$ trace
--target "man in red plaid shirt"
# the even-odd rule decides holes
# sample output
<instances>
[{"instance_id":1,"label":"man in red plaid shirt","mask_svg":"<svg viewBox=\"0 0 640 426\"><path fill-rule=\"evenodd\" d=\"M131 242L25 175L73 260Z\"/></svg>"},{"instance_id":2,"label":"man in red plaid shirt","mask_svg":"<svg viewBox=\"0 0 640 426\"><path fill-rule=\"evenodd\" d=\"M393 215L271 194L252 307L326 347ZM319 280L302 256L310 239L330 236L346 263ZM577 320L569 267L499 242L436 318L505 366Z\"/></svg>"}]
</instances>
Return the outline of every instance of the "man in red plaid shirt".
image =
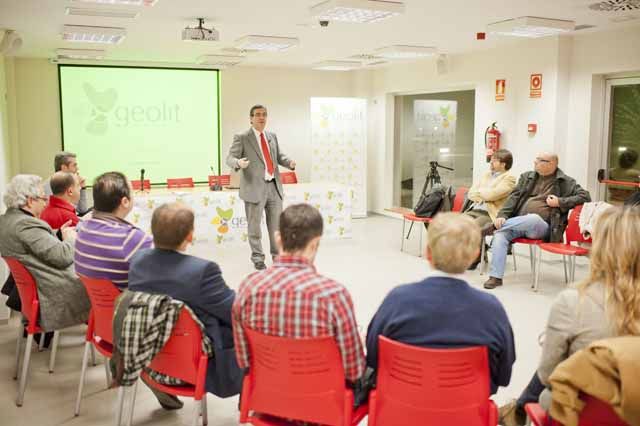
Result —
<instances>
[{"instance_id":1,"label":"man in red plaid shirt","mask_svg":"<svg viewBox=\"0 0 640 426\"><path fill-rule=\"evenodd\" d=\"M271 268L251 274L241 283L233 306L232 317L236 354L240 369L249 367L248 341L243 331L242 326L270 335L293 338L309 338L334 336L340 351L346 378L350 383L356 383L363 374L365 366L364 352L357 328L352 300L346 288L336 282L317 273L313 264L323 229L322 218L318 210L308 204L297 204L289 207L282 212L276 237L280 255Z\"/></svg>"}]
</instances>

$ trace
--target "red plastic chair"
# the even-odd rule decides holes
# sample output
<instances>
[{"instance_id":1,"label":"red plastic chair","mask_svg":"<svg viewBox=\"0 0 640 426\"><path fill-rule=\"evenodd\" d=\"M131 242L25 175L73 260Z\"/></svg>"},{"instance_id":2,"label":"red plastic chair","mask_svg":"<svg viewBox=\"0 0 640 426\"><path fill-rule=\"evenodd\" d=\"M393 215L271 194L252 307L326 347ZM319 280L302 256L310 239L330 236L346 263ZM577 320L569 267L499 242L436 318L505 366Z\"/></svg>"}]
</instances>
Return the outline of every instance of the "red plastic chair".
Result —
<instances>
[{"instance_id":1,"label":"red plastic chair","mask_svg":"<svg viewBox=\"0 0 640 426\"><path fill-rule=\"evenodd\" d=\"M569 214L567 227L565 231L565 243L542 243L538 246L540 250L536 271L534 290L538 290L539 279L542 255L542 251L563 255L563 262L565 278L565 283L573 282L575 278L576 257L581 256L588 256L589 252L588 248L576 246L572 243L590 243L592 239L585 239L580 231L579 222L581 212L583 205L578 205ZM566 260L568 256L570 267L570 274L568 278L567 274L567 267Z\"/></svg>"},{"instance_id":2,"label":"red plastic chair","mask_svg":"<svg viewBox=\"0 0 640 426\"><path fill-rule=\"evenodd\" d=\"M330 337L307 339L294 339L266 335L244 327L245 333L249 341L250 367L243 383L240 411L240 422L263 426L282 425L282 420L269 418L273 416L283 419L290 419L336 426L356 425L367 415L368 407L366 403L354 409L353 404L354 399L353 392L345 386L345 379L341 356L334 338Z\"/></svg>"},{"instance_id":3,"label":"red plastic chair","mask_svg":"<svg viewBox=\"0 0 640 426\"><path fill-rule=\"evenodd\" d=\"M612 408L608 404L589 395L582 395L581 398L586 404L580 414L578 426L630 426L622 420ZM545 410L538 403L530 403L525 405L525 410L533 426L562 426L562 424L550 418Z\"/></svg>"},{"instance_id":4,"label":"red plastic chair","mask_svg":"<svg viewBox=\"0 0 640 426\"><path fill-rule=\"evenodd\" d=\"M110 372L108 360L113 356L113 349L112 321L114 313L114 307L116 298L121 294L120 290L109 280L91 278L79 275L88 295L91 303L91 309L89 315L89 322L85 339L85 343L80 380L74 413L77 417L80 411L80 407L87 367L89 353L92 346L106 358L104 363L107 382L108 387L110 384Z\"/></svg>"},{"instance_id":5,"label":"red plastic chair","mask_svg":"<svg viewBox=\"0 0 640 426\"><path fill-rule=\"evenodd\" d=\"M208 425L205 384L206 380L208 358L202 349L202 333L200 328L193 319L189 311L183 308L177 321L173 328L171 336L163 348L150 363L149 368L165 375L180 379L189 384L181 386L167 386L154 381L146 372L142 371L141 376L149 385L168 394L194 398L196 403L194 409L193 425L197 425L200 413L203 417L203 425ZM124 399L124 387L119 387L117 424L120 424ZM135 400L135 386L131 403L129 425L133 415Z\"/></svg>"},{"instance_id":6,"label":"red plastic chair","mask_svg":"<svg viewBox=\"0 0 640 426\"><path fill-rule=\"evenodd\" d=\"M412 213L403 213L403 222L401 240L401 252L403 252L405 236L404 237L405 231L406 221L411 222L410 228L405 238L408 240L414 223L429 223L434 219L432 218L419 217ZM463 207L466 194L468 191L468 187L461 187L456 191L451 212L461 212ZM420 251L419 256L422 257L422 228L420 231Z\"/></svg>"},{"instance_id":7,"label":"red plastic chair","mask_svg":"<svg viewBox=\"0 0 640 426\"><path fill-rule=\"evenodd\" d=\"M137 180L131 180L132 189L135 190L142 190L142 189L146 190L150 190L151 188L150 180L146 179L144 179L143 184L143 188L139 179Z\"/></svg>"},{"instance_id":8,"label":"red plastic chair","mask_svg":"<svg viewBox=\"0 0 640 426\"><path fill-rule=\"evenodd\" d=\"M369 426L406 425L441 425L496 426L498 419L498 409L490 398L490 390L488 352L486 347L474 347L454 349L432 349L412 346L394 341L379 335L379 356L377 376L377 387L369 394Z\"/></svg>"},{"instance_id":9,"label":"red plastic chair","mask_svg":"<svg viewBox=\"0 0 640 426\"><path fill-rule=\"evenodd\" d=\"M223 187L231 185L230 184L230 176L231 175L228 174L224 175L209 175L208 178L208 183L210 187L216 185L214 184L218 184Z\"/></svg>"},{"instance_id":10,"label":"red plastic chair","mask_svg":"<svg viewBox=\"0 0 640 426\"><path fill-rule=\"evenodd\" d=\"M194 182L192 177L187 177L189 178L171 178L167 179L167 187L171 189L182 188L193 188L194 186Z\"/></svg>"},{"instance_id":11,"label":"red plastic chair","mask_svg":"<svg viewBox=\"0 0 640 426\"><path fill-rule=\"evenodd\" d=\"M20 407L23 403L34 335L40 334L40 342L44 344L44 332L46 331L39 326L39 303L36 283L32 275L20 261L11 257L2 257L7 263L17 287L21 303L21 313L26 321L27 341L24 350L22 369L20 369L20 348L23 337L23 328L21 324L18 328L18 332L16 354L16 367L14 379L17 379L20 375L19 388L16 400L16 405ZM49 372L53 373L59 338L59 331L54 331L49 362Z\"/></svg>"},{"instance_id":12,"label":"red plastic chair","mask_svg":"<svg viewBox=\"0 0 640 426\"><path fill-rule=\"evenodd\" d=\"M298 182L296 173L293 171L289 171L291 172L281 172L280 175L281 180L282 184L297 184Z\"/></svg>"}]
</instances>

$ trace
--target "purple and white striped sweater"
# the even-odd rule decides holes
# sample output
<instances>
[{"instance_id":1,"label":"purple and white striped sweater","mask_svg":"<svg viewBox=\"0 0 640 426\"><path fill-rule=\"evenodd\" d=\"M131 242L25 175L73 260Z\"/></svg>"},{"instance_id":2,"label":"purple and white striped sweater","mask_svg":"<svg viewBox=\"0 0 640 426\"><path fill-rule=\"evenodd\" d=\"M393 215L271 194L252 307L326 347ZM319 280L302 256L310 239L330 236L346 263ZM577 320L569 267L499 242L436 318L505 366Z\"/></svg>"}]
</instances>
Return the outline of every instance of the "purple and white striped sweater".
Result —
<instances>
[{"instance_id":1,"label":"purple and white striped sweater","mask_svg":"<svg viewBox=\"0 0 640 426\"><path fill-rule=\"evenodd\" d=\"M75 247L74 263L76 272L87 277L107 279L112 281L118 287L124 290L128 285L129 261L138 250L152 248L152 239L145 232L126 221L109 214L95 212L93 217L79 223L77 227L78 232Z\"/></svg>"}]
</instances>

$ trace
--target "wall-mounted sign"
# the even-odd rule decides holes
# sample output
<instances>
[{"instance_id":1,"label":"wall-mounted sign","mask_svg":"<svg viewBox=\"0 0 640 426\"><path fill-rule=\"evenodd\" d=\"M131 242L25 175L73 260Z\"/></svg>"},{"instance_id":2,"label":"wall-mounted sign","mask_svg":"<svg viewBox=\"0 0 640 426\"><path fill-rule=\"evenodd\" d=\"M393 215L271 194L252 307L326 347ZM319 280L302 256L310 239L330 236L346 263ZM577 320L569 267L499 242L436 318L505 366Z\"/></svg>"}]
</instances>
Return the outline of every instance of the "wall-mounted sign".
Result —
<instances>
[{"instance_id":1,"label":"wall-mounted sign","mask_svg":"<svg viewBox=\"0 0 640 426\"><path fill-rule=\"evenodd\" d=\"M530 77L530 98L541 98L542 94L542 74L532 74Z\"/></svg>"},{"instance_id":2,"label":"wall-mounted sign","mask_svg":"<svg viewBox=\"0 0 640 426\"><path fill-rule=\"evenodd\" d=\"M496 81L495 96L495 100L498 101L504 101L505 97L506 84L506 80L504 79L498 79Z\"/></svg>"}]
</instances>

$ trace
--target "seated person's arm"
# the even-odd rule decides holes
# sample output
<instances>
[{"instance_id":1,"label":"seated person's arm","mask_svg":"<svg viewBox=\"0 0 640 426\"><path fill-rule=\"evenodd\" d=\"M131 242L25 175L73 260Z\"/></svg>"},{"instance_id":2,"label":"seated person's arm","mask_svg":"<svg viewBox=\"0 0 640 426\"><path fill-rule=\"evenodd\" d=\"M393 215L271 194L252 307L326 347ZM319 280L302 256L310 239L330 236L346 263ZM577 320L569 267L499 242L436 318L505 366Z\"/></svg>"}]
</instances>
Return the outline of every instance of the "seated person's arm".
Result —
<instances>
[{"instance_id":1,"label":"seated person's arm","mask_svg":"<svg viewBox=\"0 0 640 426\"><path fill-rule=\"evenodd\" d=\"M566 295L561 293L553 304L549 316L545 332L545 336L541 358L538 370L538 375L543 384L548 385L548 381L549 377L557 365L566 359L569 354L569 346L571 338L571 331L574 327L574 313L570 307L567 300Z\"/></svg>"},{"instance_id":2,"label":"seated person's arm","mask_svg":"<svg viewBox=\"0 0 640 426\"><path fill-rule=\"evenodd\" d=\"M30 222L21 224L17 234L25 246L39 259L45 263L55 268L62 269L71 265L74 260L74 246L72 242L66 241L61 241L49 232L48 228L43 221L41 225L34 222Z\"/></svg>"},{"instance_id":3,"label":"seated person's arm","mask_svg":"<svg viewBox=\"0 0 640 426\"><path fill-rule=\"evenodd\" d=\"M519 179L518 183L513 191L501 209L498 213L497 217L509 218L515 213L514 210L516 206L517 201L521 196L522 192L526 190L525 186L527 181L525 174L522 174Z\"/></svg>"},{"instance_id":4,"label":"seated person's arm","mask_svg":"<svg viewBox=\"0 0 640 426\"><path fill-rule=\"evenodd\" d=\"M239 368L246 369L249 367L249 357L248 340L242 328L241 307L240 303L236 300L233 305L232 310L232 326L233 332L235 353Z\"/></svg>"},{"instance_id":5,"label":"seated person's arm","mask_svg":"<svg viewBox=\"0 0 640 426\"><path fill-rule=\"evenodd\" d=\"M490 202L496 201L505 198L510 195L516 186L515 179L512 175L506 175L497 185L479 189L479 195L483 201Z\"/></svg>"},{"instance_id":6,"label":"seated person's arm","mask_svg":"<svg viewBox=\"0 0 640 426\"><path fill-rule=\"evenodd\" d=\"M346 378L349 382L353 383L359 380L364 373L365 363L365 359L363 349L356 322L353 304L349 294L345 288L343 297L338 297L334 299L334 303L339 304L343 304L343 306L336 306L331 312L333 316L332 320L335 330L335 336L341 355Z\"/></svg>"},{"instance_id":7,"label":"seated person's arm","mask_svg":"<svg viewBox=\"0 0 640 426\"><path fill-rule=\"evenodd\" d=\"M503 326L503 327L500 331L502 343L501 344L502 348L497 358L497 362L495 366L496 370L492 372L493 378L496 385L505 387L509 385L512 373L512 368L516 358L514 338L513 332L507 315L501 304L496 312L499 318L502 318L500 322Z\"/></svg>"},{"instance_id":8,"label":"seated person's arm","mask_svg":"<svg viewBox=\"0 0 640 426\"><path fill-rule=\"evenodd\" d=\"M559 197L559 203L560 209L564 211L568 211L573 208L577 206L591 201L590 194L587 190L583 189L580 185L576 183L571 195L564 197Z\"/></svg>"},{"instance_id":9,"label":"seated person's arm","mask_svg":"<svg viewBox=\"0 0 640 426\"><path fill-rule=\"evenodd\" d=\"M200 308L216 317L222 323L230 327L232 324L231 314L232 308L235 298L235 292L228 287L223 279L221 271L217 264L210 262L204 271L201 281L199 300Z\"/></svg>"}]
</instances>

